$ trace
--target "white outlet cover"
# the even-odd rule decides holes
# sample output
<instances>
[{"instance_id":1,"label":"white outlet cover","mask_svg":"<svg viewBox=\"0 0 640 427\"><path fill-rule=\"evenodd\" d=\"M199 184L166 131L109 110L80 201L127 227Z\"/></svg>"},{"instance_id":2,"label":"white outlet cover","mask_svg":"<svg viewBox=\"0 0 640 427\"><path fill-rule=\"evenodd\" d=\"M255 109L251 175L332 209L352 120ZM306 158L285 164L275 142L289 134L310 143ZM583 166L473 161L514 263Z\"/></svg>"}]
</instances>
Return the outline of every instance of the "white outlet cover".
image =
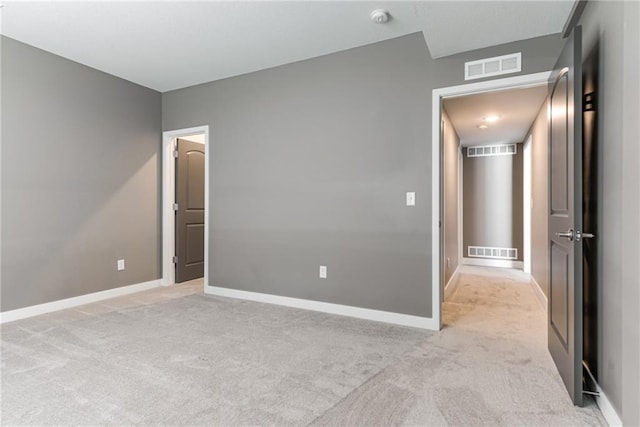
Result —
<instances>
[{"instance_id":1,"label":"white outlet cover","mask_svg":"<svg viewBox=\"0 0 640 427\"><path fill-rule=\"evenodd\" d=\"M415 206L416 202L416 197L415 192L407 192L406 195L406 205L409 206Z\"/></svg>"},{"instance_id":2,"label":"white outlet cover","mask_svg":"<svg viewBox=\"0 0 640 427\"><path fill-rule=\"evenodd\" d=\"M122 271L125 270L125 260L123 259L119 260L117 260L117 269L118 271Z\"/></svg>"},{"instance_id":3,"label":"white outlet cover","mask_svg":"<svg viewBox=\"0 0 640 427\"><path fill-rule=\"evenodd\" d=\"M319 269L319 277L325 279L327 278L327 267L325 266L320 266Z\"/></svg>"}]
</instances>

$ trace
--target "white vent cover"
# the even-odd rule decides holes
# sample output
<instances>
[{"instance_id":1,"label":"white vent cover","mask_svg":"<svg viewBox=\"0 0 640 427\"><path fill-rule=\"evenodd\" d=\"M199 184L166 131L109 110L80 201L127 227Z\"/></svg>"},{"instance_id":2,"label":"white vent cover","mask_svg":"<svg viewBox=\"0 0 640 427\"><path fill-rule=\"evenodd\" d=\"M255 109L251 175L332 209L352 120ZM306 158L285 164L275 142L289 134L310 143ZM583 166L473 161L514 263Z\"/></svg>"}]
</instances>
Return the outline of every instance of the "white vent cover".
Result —
<instances>
[{"instance_id":1,"label":"white vent cover","mask_svg":"<svg viewBox=\"0 0 640 427\"><path fill-rule=\"evenodd\" d=\"M519 72L522 70L521 57L522 57L521 52L517 53L467 62L465 64L465 80L469 80L511 73Z\"/></svg>"},{"instance_id":2,"label":"white vent cover","mask_svg":"<svg viewBox=\"0 0 640 427\"><path fill-rule=\"evenodd\" d=\"M506 144L502 145L497 145L477 146L467 147L467 157L483 157L488 156L511 155L515 155L517 152L517 148L516 144Z\"/></svg>"},{"instance_id":3,"label":"white vent cover","mask_svg":"<svg viewBox=\"0 0 640 427\"><path fill-rule=\"evenodd\" d=\"M468 257L479 258L505 259L512 260L517 260L518 257L517 252L517 248L502 248L490 247L468 246Z\"/></svg>"}]
</instances>

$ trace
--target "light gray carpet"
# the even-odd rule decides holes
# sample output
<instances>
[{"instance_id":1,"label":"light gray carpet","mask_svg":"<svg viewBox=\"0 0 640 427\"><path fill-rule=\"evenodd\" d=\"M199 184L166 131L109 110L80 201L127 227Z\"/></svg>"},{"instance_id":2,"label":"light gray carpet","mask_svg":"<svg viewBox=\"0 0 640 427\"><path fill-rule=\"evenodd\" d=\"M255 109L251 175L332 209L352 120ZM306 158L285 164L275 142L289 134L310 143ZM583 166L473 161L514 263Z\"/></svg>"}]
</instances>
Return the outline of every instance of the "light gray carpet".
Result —
<instances>
[{"instance_id":1,"label":"light gray carpet","mask_svg":"<svg viewBox=\"0 0 640 427\"><path fill-rule=\"evenodd\" d=\"M151 425L465 425L605 425L596 407L573 408L545 347L545 316L528 284L513 276L488 275L476 271L461 276L460 285L444 308L445 330L436 333L288 308L201 295L193 284L160 289L2 325L2 390L2 425Z\"/></svg>"},{"instance_id":2,"label":"light gray carpet","mask_svg":"<svg viewBox=\"0 0 640 427\"><path fill-rule=\"evenodd\" d=\"M607 425L593 401L585 408L576 408L572 404L546 348L546 315L523 273L510 270L465 267L460 277L455 291L443 307L444 329L403 355L401 360L385 369L358 389L316 421L317 425L362 425L373 424L396 425L453 425L558 426Z\"/></svg>"}]
</instances>

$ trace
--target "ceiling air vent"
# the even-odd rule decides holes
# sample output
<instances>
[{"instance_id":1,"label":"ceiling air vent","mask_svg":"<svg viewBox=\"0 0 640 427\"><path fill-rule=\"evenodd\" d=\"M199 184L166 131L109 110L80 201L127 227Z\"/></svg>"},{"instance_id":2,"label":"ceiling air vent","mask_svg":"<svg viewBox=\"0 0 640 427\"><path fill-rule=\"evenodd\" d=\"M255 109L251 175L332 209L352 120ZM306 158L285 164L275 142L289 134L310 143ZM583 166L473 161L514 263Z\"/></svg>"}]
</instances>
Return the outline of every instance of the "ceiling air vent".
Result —
<instances>
[{"instance_id":1,"label":"ceiling air vent","mask_svg":"<svg viewBox=\"0 0 640 427\"><path fill-rule=\"evenodd\" d=\"M517 152L517 148L516 144L508 144L504 145L495 145L479 146L467 147L467 157L483 157L487 156L510 155L515 155Z\"/></svg>"},{"instance_id":2,"label":"ceiling air vent","mask_svg":"<svg viewBox=\"0 0 640 427\"><path fill-rule=\"evenodd\" d=\"M469 80L486 77L519 72L521 71L521 52L518 53L472 61L465 63L465 80Z\"/></svg>"}]
</instances>

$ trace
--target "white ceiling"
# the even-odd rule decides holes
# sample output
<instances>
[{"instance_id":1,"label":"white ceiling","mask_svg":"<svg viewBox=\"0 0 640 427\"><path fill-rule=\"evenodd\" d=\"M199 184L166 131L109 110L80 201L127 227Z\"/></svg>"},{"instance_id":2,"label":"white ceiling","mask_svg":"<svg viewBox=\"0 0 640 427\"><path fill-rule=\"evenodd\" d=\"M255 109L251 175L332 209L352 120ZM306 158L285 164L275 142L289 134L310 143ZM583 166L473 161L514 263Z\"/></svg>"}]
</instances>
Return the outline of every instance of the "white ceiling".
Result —
<instances>
[{"instance_id":1,"label":"white ceiling","mask_svg":"<svg viewBox=\"0 0 640 427\"><path fill-rule=\"evenodd\" d=\"M423 1L419 2L323 1L185 2L179 1L139 2L118 1L104 2L55 2L5 1L1 10L1 34L162 92L259 70L323 55L412 33L422 30L431 54L435 58L478 48L560 32L570 13L574 0L521 1ZM370 11L381 7L390 10L393 19L385 25L373 24L369 18Z\"/></svg>"},{"instance_id":2,"label":"white ceiling","mask_svg":"<svg viewBox=\"0 0 640 427\"><path fill-rule=\"evenodd\" d=\"M537 115L547 94L547 86L543 85L529 88L498 91L446 99L442 103L460 139L460 143L465 146L523 142L529 129ZM501 117L497 122L491 123L484 122L483 118L492 115L496 115ZM486 124L488 128L483 130L477 127L482 124Z\"/></svg>"}]
</instances>

